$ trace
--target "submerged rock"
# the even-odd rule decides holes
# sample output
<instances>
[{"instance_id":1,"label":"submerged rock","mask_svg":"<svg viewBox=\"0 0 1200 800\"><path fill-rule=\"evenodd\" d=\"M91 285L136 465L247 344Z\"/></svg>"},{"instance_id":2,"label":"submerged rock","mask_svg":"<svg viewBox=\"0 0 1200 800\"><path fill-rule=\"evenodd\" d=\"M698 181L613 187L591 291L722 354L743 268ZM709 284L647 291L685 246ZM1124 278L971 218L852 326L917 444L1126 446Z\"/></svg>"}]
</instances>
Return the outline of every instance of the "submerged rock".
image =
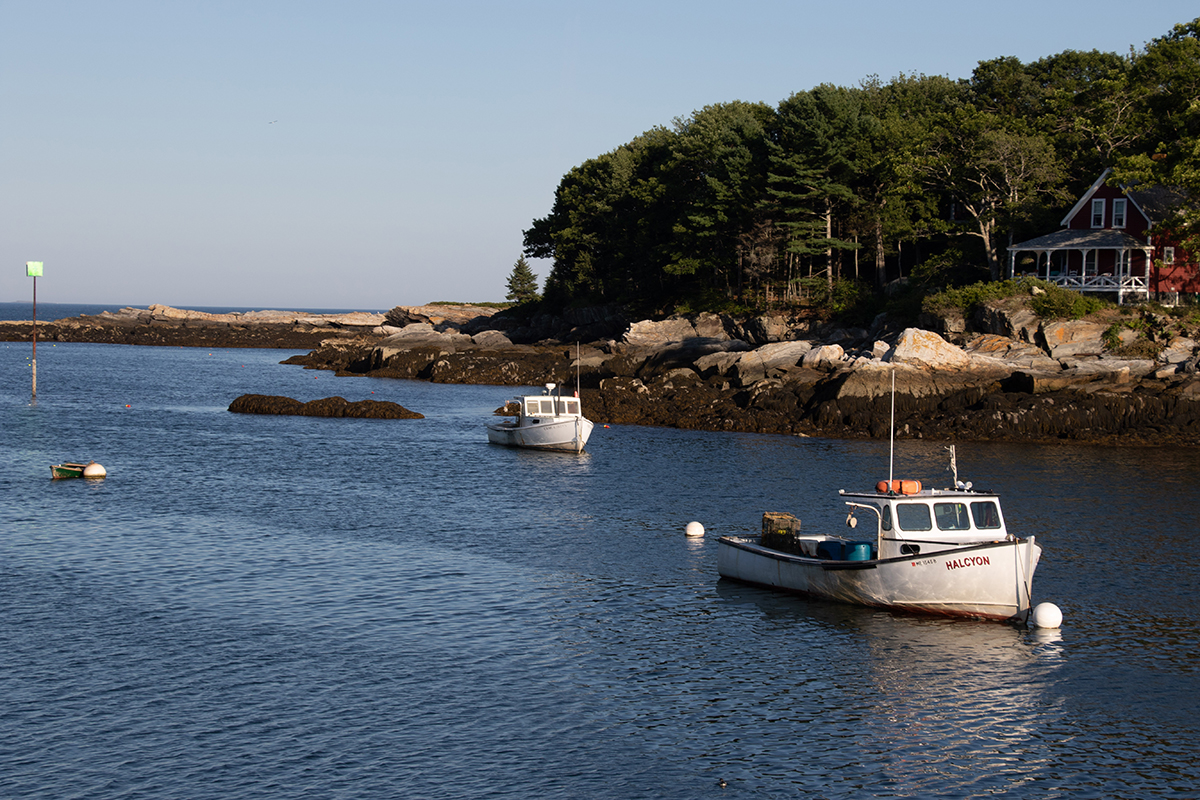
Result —
<instances>
[{"instance_id":1,"label":"submerged rock","mask_svg":"<svg viewBox=\"0 0 1200 800\"><path fill-rule=\"evenodd\" d=\"M237 413L284 415L341 418L398 419L423 419L424 415L411 411L396 403L388 401L365 400L350 402L339 396L325 398L304 403L289 397L249 394L238 397L231 403L228 410Z\"/></svg>"}]
</instances>

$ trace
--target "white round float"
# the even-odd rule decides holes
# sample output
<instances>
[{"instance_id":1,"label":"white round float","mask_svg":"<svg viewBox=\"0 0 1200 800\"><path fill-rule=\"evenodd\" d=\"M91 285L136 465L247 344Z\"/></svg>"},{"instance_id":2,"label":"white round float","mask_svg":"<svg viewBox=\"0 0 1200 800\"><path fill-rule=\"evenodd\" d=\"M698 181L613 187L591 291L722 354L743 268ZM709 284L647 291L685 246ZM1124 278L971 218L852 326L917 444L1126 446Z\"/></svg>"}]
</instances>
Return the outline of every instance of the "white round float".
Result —
<instances>
[{"instance_id":1,"label":"white round float","mask_svg":"<svg viewBox=\"0 0 1200 800\"><path fill-rule=\"evenodd\" d=\"M685 532L688 537L703 537L705 532L703 525L697 521L690 521L686 527Z\"/></svg>"},{"instance_id":2,"label":"white round float","mask_svg":"<svg viewBox=\"0 0 1200 800\"><path fill-rule=\"evenodd\" d=\"M82 472L83 477L88 478L102 478L106 477L106 470L102 465L95 462L89 462L84 468Z\"/></svg>"},{"instance_id":3,"label":"white round float","mask_svg":"<svg viewBox=\"0 0 1200 800\"><path fill-rule=\"evenodd\" d=\"M1032 615L1032 624L1037 628L1056 629L1060 627L1062 622L1063 616L1061 610L1053 603L1046 602L1041 603L1034 607Z\"/></svg>"}]
</instances>

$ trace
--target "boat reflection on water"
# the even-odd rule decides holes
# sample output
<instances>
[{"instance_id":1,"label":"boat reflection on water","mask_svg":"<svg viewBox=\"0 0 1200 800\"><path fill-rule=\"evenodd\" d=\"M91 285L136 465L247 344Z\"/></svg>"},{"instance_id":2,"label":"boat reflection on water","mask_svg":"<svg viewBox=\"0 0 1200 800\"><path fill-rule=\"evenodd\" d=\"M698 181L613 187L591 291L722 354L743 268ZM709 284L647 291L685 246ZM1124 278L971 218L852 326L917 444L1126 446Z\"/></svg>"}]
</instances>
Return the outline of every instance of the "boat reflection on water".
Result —
<instances>
[{"instance_id":1,"label":"boat reflection on water","mask_svg":"<svg viewBox=\"0 0 1200 800\"><path fill-rule=\"evenodd\" d=\"M715 587L722 606L739 617L739 630L769 639L785 628L793 633L795 660L784 667L792 713L809 724L803 731L821 734L817 742L804 741L805 746L818 748L815 768L834 758L824 737L839 741L844 759L856 759L873 787L885 787L900 794L933 791L951 772L967 770L995 782L997 790L1049 763L1043 741L1047 729L1053 729L1060 715L1047 693L1061 664L1061 631L1043 631L981 621L957 620L894 612L783 595L723 578ZM843 777L828 773L824 779L841 783Z\"/></svg>"}]
</instances>

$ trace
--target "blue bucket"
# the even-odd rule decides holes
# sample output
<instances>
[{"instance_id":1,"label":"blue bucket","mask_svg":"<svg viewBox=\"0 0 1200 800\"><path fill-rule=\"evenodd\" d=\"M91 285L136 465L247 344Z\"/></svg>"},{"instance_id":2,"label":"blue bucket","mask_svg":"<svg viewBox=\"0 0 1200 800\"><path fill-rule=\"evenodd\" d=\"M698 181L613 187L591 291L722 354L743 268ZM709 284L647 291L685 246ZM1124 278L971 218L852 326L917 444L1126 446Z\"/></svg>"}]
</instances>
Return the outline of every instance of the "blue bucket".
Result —
<instances>
[{"instance_id":1,"label":"blue bucket","mask_svg":"<svg viewBox=\"0 0 1200 800\"><path fill-rule=\"evenodd\" d=\"M872 543L868 542L851 542L846 544L845 551L844 560L853 561L863 561L872 559Z\"/></svg>"}]
</instances>

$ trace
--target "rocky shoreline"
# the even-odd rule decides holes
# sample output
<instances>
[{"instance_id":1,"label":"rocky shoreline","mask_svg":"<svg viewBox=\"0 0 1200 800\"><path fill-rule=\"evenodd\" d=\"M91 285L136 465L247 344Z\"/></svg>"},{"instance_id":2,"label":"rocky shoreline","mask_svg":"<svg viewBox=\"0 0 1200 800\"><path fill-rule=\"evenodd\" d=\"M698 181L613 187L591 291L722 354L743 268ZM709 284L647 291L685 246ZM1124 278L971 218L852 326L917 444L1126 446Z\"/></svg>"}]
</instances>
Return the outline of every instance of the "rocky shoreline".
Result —
<instances>
[{"instance_id":1,"label":"rocky shoreline","mask_svg":"<svg viewBox=\"0 0 1200 800\"><path fill-rule=\"evenodd\" d=\"M330 337L355 336L377 329L384 322L384 315L361 312L350 314L306 314L295 312L275 311L217 314L179 309L163 305L152 305L145 309L124 308L119 311L48 321L38 320L37 338L46 341L131 344L135 345L299 349L314 348ZM0 341L30 341L33 331L33 321L0 321Z\"/></svg>"},{"instance_id":2,"label":"rocky shoreline","mask_svg":"<svg viewBox=\"0 0 1200 800\"><path fill-rule=\"evenodd\" d=\"M759 317L742 321L710 313L628 324L617 314L594 309L570 319L512 320L482 308L466 306L397 307L387 314L303 315L289 311L217 316L155 306L38 325L39 339L219 347L269 347L310 350L282 362L347 375L510 386L579 385L587 415L597 423L674 426L687 429L877 439L888 438L893 374L898 437L1016 442L1085 442L1128 445L1200 445L1200 346L1187 336L1175 336L1157 347L1153 357L1118 356L1105 349L1103 322L1043 322L1021 307L991 307L972 321L973 332L950 321L931 321L939 331L911 328L892 330L882 317L868 330L830 327L791 317ZM28 323L0 323L0 340L28 340Z\"/></svg>"}]
</instances>

